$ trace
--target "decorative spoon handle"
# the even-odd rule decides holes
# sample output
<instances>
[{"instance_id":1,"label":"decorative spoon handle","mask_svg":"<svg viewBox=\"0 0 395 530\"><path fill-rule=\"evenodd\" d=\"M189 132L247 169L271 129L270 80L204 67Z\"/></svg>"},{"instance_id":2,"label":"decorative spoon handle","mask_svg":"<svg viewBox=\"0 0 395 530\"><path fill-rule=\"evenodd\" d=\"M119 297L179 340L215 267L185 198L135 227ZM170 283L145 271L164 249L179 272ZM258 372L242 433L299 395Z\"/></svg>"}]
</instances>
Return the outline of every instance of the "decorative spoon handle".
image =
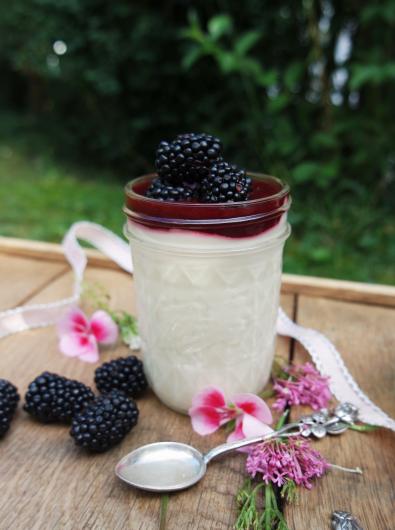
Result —
<instances>
[{"instance_id":1,"label":"decorative spoon handle","mask_svg":"<svg viewBox=\"0 0 395 530\"><path fill-rule=\"evenodd\" d=\"M203 457L206 464L215 458L223 454L251 445L269 440L275 438L297 436L301 435L305 437L314 436L317 438L323 438L327 433L332 434L339 434L344 431L357 419L358 413L357 409L352 405L348 403L343 403L338 405L333 413L329 414L326 408L314 413L310 416L302 416L299 421L287 424L277 431L273 431L266 434L229 443L222 444L208 451Z\"/></svg>"},{"instance_id":2,"label":"decorative spoon handle","mask_svg":"<svg viewBox=\"0 0 395 530\"><path fill-rule=\"evenodd\" d=\"M277 431L273 431L266 434L255 437L222 444L208 451L203 457L206 464L213 459L221 455L238 449L244 447L265 441L283 436L295 436L300 434L300 426L299 422L295 422L286 425L281 429Z\"/></svg>"}]
</instances>

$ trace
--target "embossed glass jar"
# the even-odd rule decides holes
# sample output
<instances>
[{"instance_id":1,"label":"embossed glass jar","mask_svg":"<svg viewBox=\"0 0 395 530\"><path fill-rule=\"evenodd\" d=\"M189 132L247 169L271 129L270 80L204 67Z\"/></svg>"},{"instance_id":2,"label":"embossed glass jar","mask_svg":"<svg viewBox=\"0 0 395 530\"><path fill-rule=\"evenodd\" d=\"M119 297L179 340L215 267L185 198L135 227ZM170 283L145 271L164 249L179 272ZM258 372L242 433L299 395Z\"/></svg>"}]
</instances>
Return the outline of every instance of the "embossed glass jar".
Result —
<instances>
[{"instance_id":1,"label":"embossed glass jar","mask_svg":"<svg viewBox=\"0 0 395 530\"><path fill-rule=\"evenodd\" d=\"M276 333L275 329L281 280L283 245L290 232L287 215L290 202L289 188L279 180L265 175L250 174L253 180L252 200L235 203L206 204L194 202L167 202L145 197L144 193L155 175L148 175L130 182L126 187L125 212L127 216L125 231L132 247L139 327L146 373L153 390L166 405L180 412L187 411L196 392L209 385L218 385L229 395L241 392L259 392L268 380L273 359Z\"/></svg>"}]
</instances>

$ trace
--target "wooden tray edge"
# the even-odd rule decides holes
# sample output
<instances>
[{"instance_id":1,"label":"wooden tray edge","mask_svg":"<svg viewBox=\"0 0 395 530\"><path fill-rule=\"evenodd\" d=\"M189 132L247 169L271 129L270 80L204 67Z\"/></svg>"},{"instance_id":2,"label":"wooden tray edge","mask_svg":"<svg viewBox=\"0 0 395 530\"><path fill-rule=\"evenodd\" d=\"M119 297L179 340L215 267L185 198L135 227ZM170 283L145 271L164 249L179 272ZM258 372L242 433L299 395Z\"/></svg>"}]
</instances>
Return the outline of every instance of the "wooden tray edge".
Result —
<instances>
[{"instance_id":1,"label":"wooden tray edge","mask_svg":"<svg viewBox=\"0 0 395 530\"><path fill-rule=\"evenodd\" d=\"M395 307L395 287L389 285L373 284L341 280L283 273L282 292L301 295L322 297L367 304ZM61 245L52 243L0 236L0 253L34 259L49 261L65 261ZM118 265L99 252L93 249L86 249L87 254L90 265L104 268L119 269Z\"/></svg>"}]
</instances>

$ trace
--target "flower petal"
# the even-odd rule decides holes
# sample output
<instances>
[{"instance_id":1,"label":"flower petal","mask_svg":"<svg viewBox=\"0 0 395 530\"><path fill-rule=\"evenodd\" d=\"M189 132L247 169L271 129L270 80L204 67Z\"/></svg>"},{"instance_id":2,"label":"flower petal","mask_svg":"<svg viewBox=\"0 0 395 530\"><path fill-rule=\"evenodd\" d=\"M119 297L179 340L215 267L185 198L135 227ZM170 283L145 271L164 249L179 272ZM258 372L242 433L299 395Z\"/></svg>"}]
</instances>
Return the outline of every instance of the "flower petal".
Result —
<instances>
[{"instance_id":1,"label":"flower petal","mask_svg":"<svg viewBox=\"0 0 395 530\"><path fill-rule=\"evenodd\" d=\"M243 434L241 417L238 417L236 421L236 425L235 430L230 433L227 439L227 442L231 442L243 439L245 438L244 434Z\"/></svg>"},{"instance_id":2,"label":"flower petal","mask_svg":"<svg viewBox=\"0 0 395 530\"><path fill-rule=\"evenodd\" d=\"M72 333L66 334L60 337L59 344L59 348L62 353L67 356L71 357L75 357L79 356L80 350L80 346L78 338L78 335Z\"/></svg>"},{"instance_id":3,"label":"flower petal","mask_svg":"<svg viewBox=\"0 0 395 530\"><path fill-rule=\"evenodd\" d=\"M97 310L92 316L90 322L90 329L97 341L98 342L104 344L110 344L114 343L117 339L118 335L118 328L115 322L107 312L102 310Z\"/></svg>"},{"instance_id":4,"label":"flower petal","mask_svg":"<svg viewBox=\"0 0 395 530\"><path fill-rule=\"evenodd\" d=\"M87 318L83 311L76 306L68 311L63 315L59 321L57 326L59 335L62 336L63 334L84 332L88 332L89 328L89 323Z\"/></svg>"},{"instance_id":5,"label":"flower petal","mask_svg":"<svg viewBox=\"0 0 395 530\"><path fill-rule=\"evenodd\" d=\"M266 424L271 424L273 420L271 412L268 406L263 399L254 394L248 393L234 395L231 399L231 403L232 402L240 409L245 413L253 416L262 422Z\"/></svg>"},{"instance_id":6,"label":"flower petal","mask_svg":"<svg viewBox=\"0 0 395 530\"><path fill-rule=\"evenodd\" d=\"M252 438L258 436L267 434L274 431L269 426L259 420L255 417L249 414L244 414L242 418L242 431L245 438Z\"/></svg>"},{"instance_id":7,"label":"flower petal","mask_svg":"<svg viewBox=\"0 0 395 530\"><path fill-rule=\"evenodd\" d=\"M205 407L222 408L226 407L226 403L224 394L222 390L218 387L214 386L209 386L204 389L196 394L193 398L192 403L192 408Z\"/></svg>"},{"instance_id":8,"label":"flower petal","mask_svg":"<svg viewBox=\"0 0 395 530\"><path fill-rule=\"evenodd\" d=\"M59 348L63 354L69 357L77 357L87 362L96 362L99 358L96 340L93 335L87 335L76 333L70 333L62 336L59 342Z\"/></svg>"},{"instance_id":9,"label":"flower petal","mask_svg":"<svg viewBox=\"0 0 395 530\"><path fill-rule=\"evenodd\" d=\"M220 427L221 423L221 415L214 407L206 406L199 407L192 407L189 409L189 413L194 431L201 435L206 435L210 434L214 432Z\"/></svg>"},{"instance_id":10,"label":"flower petal","mask_svg":"<svg viewBox=\"0 0 395 530\"><path fill-rule=\"evenodd\" d=\"M82 354L79 357L82 361L90 363L95 363L99 361L99 355L98 348L96 343L95 341L94 346L92 343L92 348L88 349Z\"/></svg>"}]
</instances>

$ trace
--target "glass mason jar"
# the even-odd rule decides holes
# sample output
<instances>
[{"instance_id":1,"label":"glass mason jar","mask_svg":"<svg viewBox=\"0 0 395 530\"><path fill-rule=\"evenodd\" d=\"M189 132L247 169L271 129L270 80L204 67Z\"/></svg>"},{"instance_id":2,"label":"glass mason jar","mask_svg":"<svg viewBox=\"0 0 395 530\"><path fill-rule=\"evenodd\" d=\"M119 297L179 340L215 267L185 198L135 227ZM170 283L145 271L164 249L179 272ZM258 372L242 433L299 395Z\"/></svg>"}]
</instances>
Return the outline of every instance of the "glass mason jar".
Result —
<instances>
[{"instance_id":1,"label":"glass mason jar","mask_svg":"<svg viewBox=\"0 0 395 530\"><path fill-rule=\"evenodd\" d=\"M124 210L127 217L125 232L130 241L133 257L139 328L146 374L152 388L161 401L173 409L186 413L195 394L209 385L216 385L222 388L228 396L242 392L259 393L269 378L274 354L282 265L283 244L291 231L286 216L291 201L288 186L273 177L251 173L253 188L251 201L214 204L191 202L171 202L148 198L143 195L156 175L147 175L130 182L126 187L126 201Z\"/></svg>"}]
</instances>

